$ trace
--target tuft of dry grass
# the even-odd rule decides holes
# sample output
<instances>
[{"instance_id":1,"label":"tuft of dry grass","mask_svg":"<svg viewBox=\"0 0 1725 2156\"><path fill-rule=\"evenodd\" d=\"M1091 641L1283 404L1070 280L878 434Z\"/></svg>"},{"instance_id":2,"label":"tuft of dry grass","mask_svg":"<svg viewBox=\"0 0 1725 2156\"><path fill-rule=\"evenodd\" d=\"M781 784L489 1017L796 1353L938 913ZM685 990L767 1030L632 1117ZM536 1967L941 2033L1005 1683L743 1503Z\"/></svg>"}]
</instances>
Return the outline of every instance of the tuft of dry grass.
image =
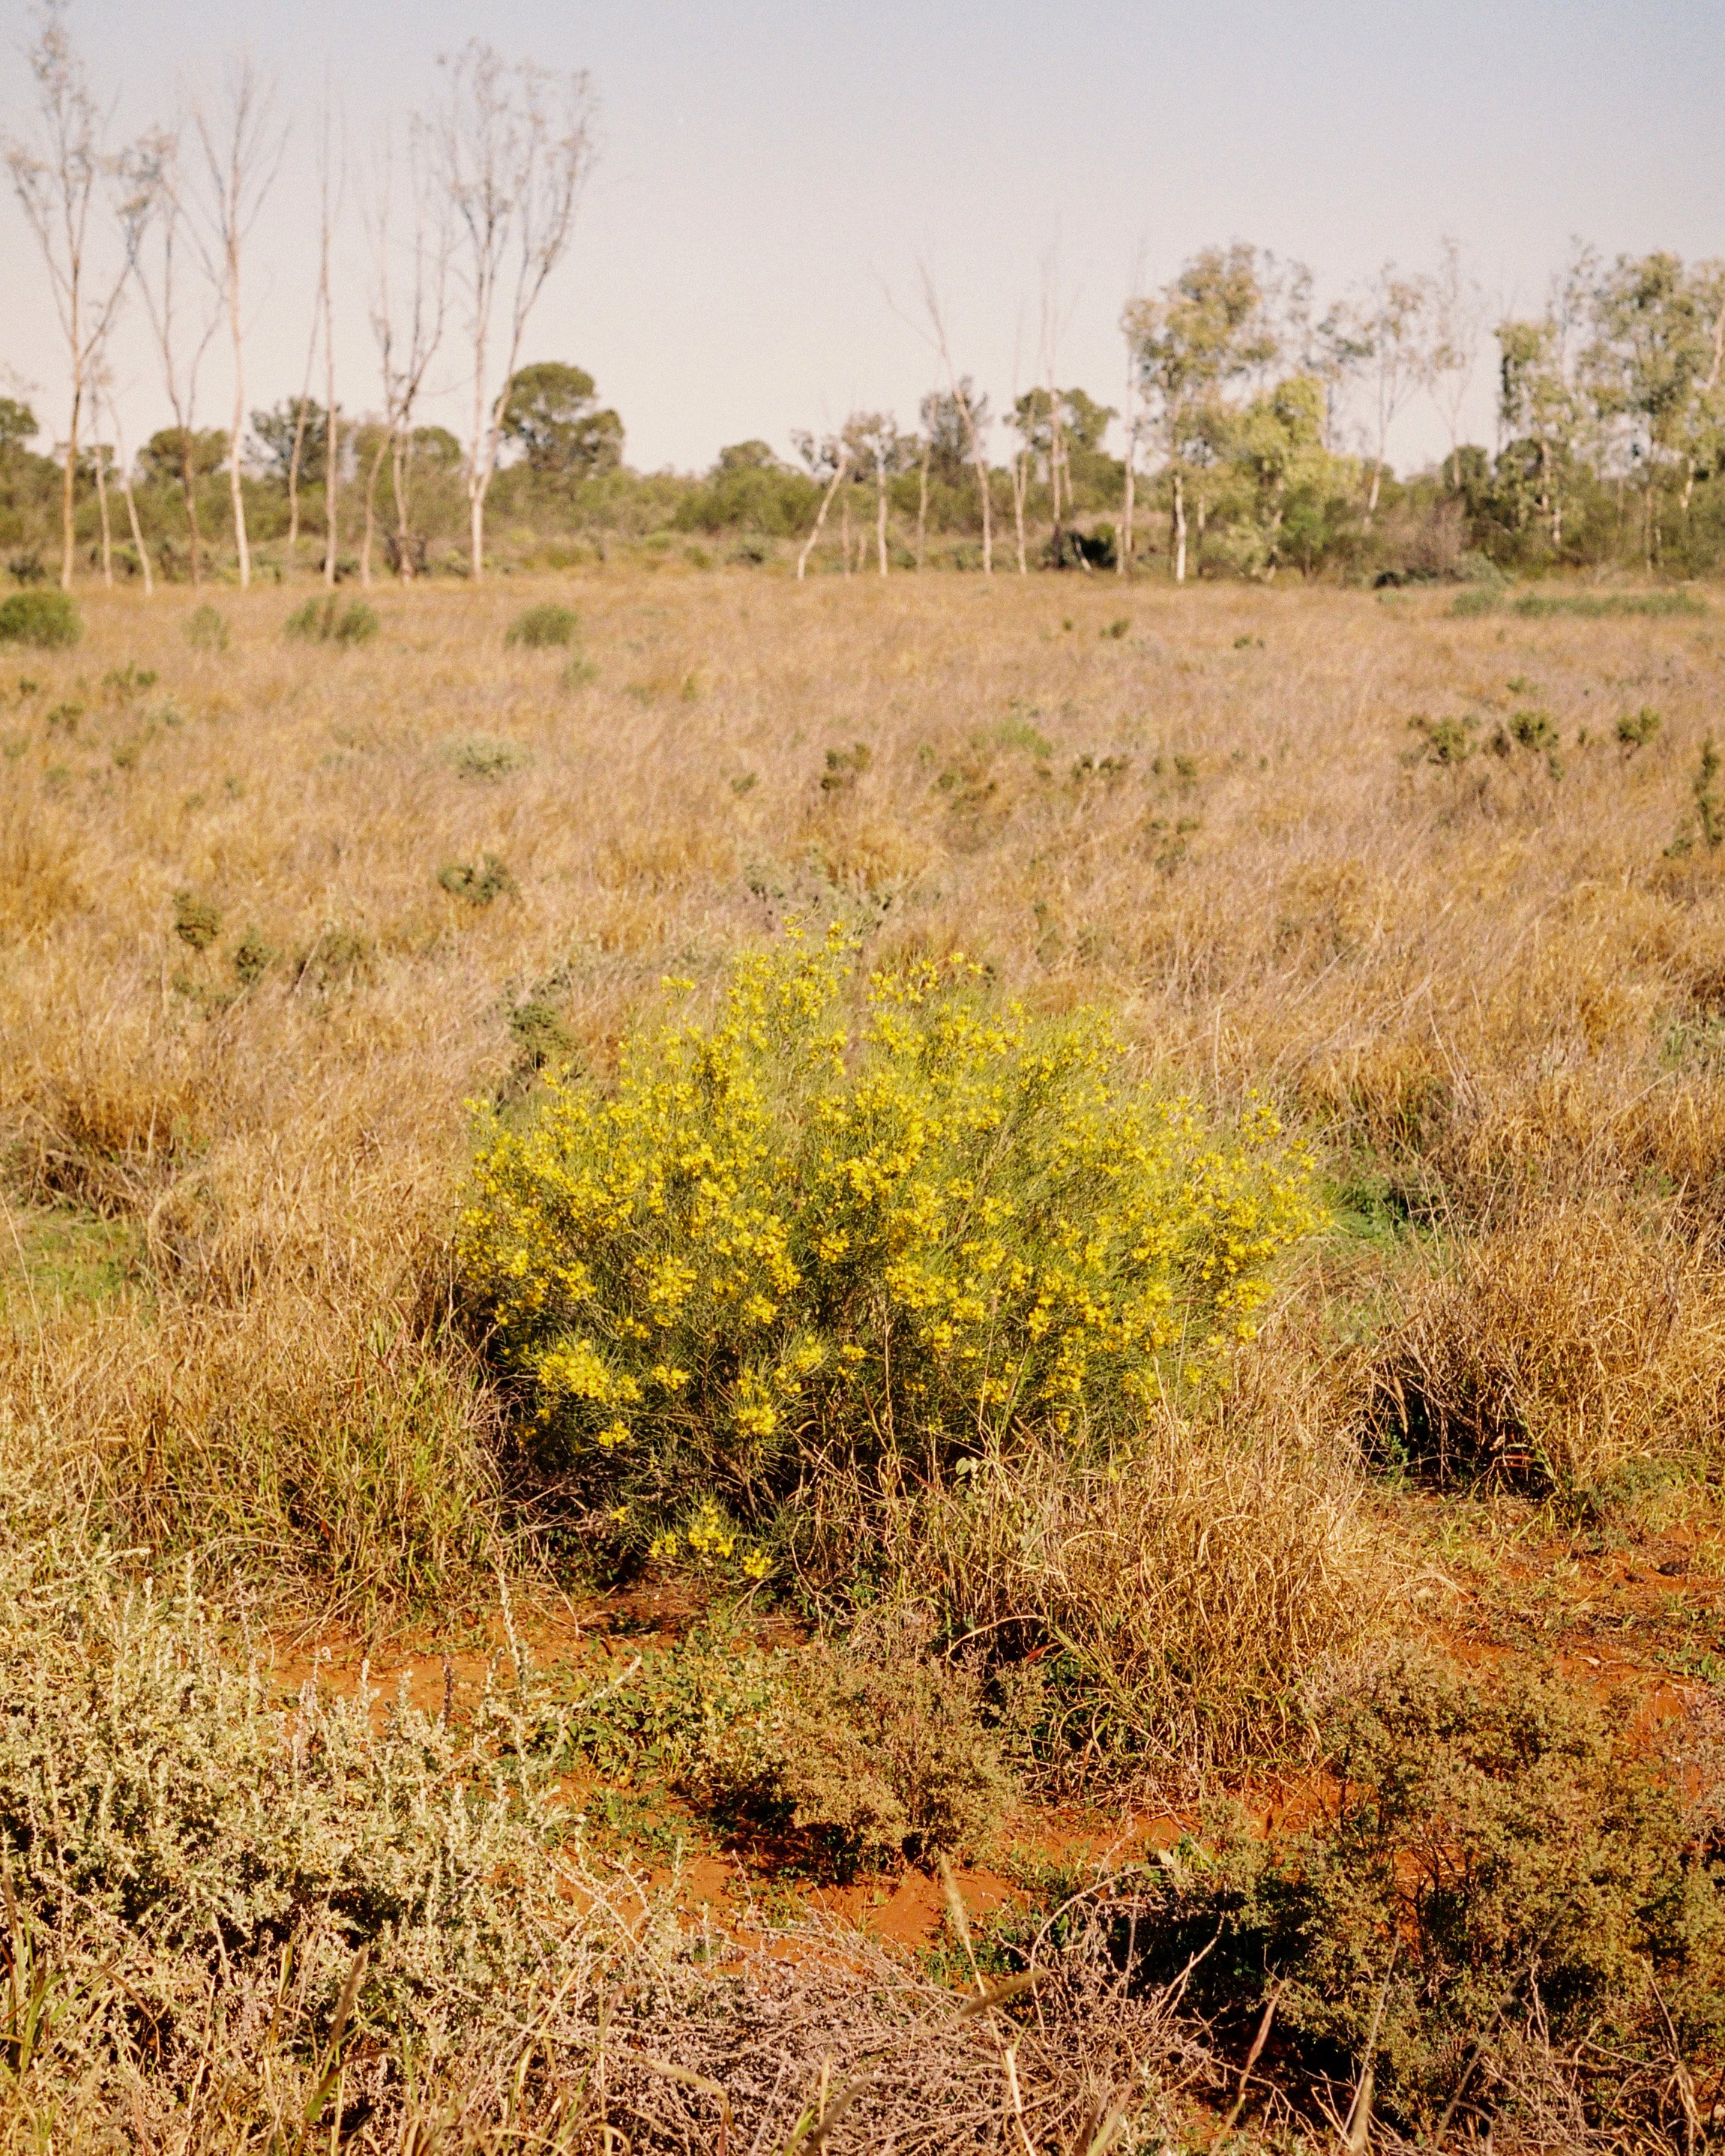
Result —
<instances>
[{"instance_id":1,"label":"tuft of dry grass","mask_svg":"<svg viewBox=\"0 0 1725 2156\"><path fill-rule=\"evenodd\" d=\"M1534 1490L1605 1496L1654 1476L1688 1471L1714 1479L1725 1462L1725 1271L1711 1238L1697 1243L1654 1230L1617 1206L1597 1204L1558 1208L1466 1245L1447 1268L1416 1274L1376 1351L1371 1377L1375 1425L1417 1465L1438 1475L1493 1477Z\"/></svg>"}]
</instances>

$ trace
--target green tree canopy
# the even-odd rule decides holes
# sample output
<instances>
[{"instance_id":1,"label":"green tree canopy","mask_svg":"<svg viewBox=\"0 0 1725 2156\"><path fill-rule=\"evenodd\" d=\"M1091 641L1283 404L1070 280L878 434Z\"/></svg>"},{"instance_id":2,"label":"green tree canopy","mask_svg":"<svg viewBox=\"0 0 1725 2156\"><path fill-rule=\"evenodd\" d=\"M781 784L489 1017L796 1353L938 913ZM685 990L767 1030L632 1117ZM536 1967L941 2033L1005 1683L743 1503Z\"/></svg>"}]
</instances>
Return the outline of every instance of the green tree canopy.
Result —
<instances>
[{"instance_id":1,"label":"green tree canopy","mask_svg":"<svg viewBox=\"0 0 1725 2156\"><path fill-rule=\"evenodd\" d=\"M188 459L193 479L203 478L221 469L228 455L228 436L225 429L184 430L171 427L155 433L138 452L137 465L145 480L180 485Z\"/></svg>"},{"instance_id":2,"label":"green tree canopy","mask_svg":"<svg viewBox=\"0 0 1725 2156\"><path fill-rule=\"evenodd\" d=\"M561 362L544 362L519 370L511 380L502 431L505 439L517 448L534 472L581 480L616 470L622 459L624 425L615 410L598 408L595 381L585 370Z\"/></svg>"},{"instance_id":3,"label":"green tree canopy","mask_svg":"<svg viewBox=\"0 0 1725 2156\"><path fill-rule=\"evenodd\" d=\"M39 424L33 413L28 405L10 398L0 397L0 457L8 457L20 449L39 432Z\"/></svg>"},{"instance_id":4,"label":"green tree canopy","mask_svg":"<svg viewBox=\"0 0 1725 2156\"><path fill-rule=\"evenodd\" d=\"M299 477L300 485L310 486L323 483L328 418L324 407L315 400L293 398L283 401L269 411L254 411L251 417L255 452L269 475L285 484L292 462L295 435L300 427L302 401L304 408L304 431L300 441ZM338 429L343 425L339 404L336 408Z\"/></svg>"}]
</instances>

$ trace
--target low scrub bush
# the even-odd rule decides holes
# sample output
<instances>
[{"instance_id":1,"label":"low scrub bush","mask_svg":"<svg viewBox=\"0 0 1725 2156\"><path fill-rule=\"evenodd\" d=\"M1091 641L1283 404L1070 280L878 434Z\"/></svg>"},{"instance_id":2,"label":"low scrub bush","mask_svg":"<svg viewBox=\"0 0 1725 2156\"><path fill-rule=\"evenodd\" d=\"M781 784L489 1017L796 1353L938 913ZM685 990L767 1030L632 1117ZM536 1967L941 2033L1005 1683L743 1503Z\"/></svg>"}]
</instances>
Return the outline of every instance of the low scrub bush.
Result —
<instances>
[{"instance_id":1,"label":"low scrub bush","mask_svg":"<svg viewBox=\"0 0 1725 2156\"><path fill-rule=\"evenodd\" d=\"M1686 1760L1628 1761L1609 1743L1603 1717L1565 1680L1526 1676L1492 1686L1401 1650L1337 1685L1316 1708L1332 1777L1324 1815L1308 1832L1272 1839L1225 1825L1205 1850L1176 1852L1163 1888L1138 1914L1137 1938L1153 1938L1145 1974L1192 1969L1194 2004L1247 2033L1273 1991L1280 2075L1295 2071L1342 2114L1363 2071L1379 2118L1422 2148L1443 2145L1466 2123L1517 2148L1691 2148L1719 2097L1725 2061L1725 1790L1717 1744L1690 1743Z\"/></svg>"},{"instance_id":2,"label":"low scrub bush","mask_svg":"<svg viewBox=\"0 0 1725 2156\"><path fill-rule=\"evenodd\" d=\"M1038 1024L989 994L978 968L955 958L875 973L854 1008L855 952L834 934L822 947L796 940L737 959L715 1021L670 1020L627 1038L614 1091L580 1077L548 1078L524 1120L484 1127L459 1254L506 1368L525 1390L543 1465L634 1514L638 1537L660 1532L690 1497L714 1493L758 1524L811 1473L855 1467L878 1487L937 1486L1050 1440L1099 1461L1175 1388L1213 1379L1269 1291L1272 1261L1312 1225L1308 1164L1261 1106L1225 1135L1212 1130L1190 1101L1157 1098L1132 1083L1122 1050L1095 1014Z\"/></svg>"},{"instance_id":3,"label":"low scrub bush","mask_svg":"<svg viewBox=\"0 0 1725 2156\"><path fill-rule=\"evenodd\" d=\"M557 603L545 603L526 609L512 623L506 635L506 644L535 649L552 647L567 647L576 642L579 633L579 618L573 609Z\"/></svg>"},{"instance_id":4,"label":"low scrub bush","mask_svg":"<svg viewBox=\"0 0 1725 2156\"><path fill-rule=\"evenodd\" d=\"M978 2043L988 2012L1015 2044L1014 2099L1043 2146L1069 2146L1104 2114L1169 2126L1174 2087L1207 2066L1164 1992L1121 1996L1098 1930L1049 1959L1029 2015L1009 1984L966 2002L857 1935L837 1954L825 1930L793 1934L783 1959L752 1910L749 1943L723 1953L675 1898L591 1856L568 1803L564 1717L525 1657L505 1659L455 1712L432 1717L368 1687L345 1700L312 1678L295 1694L194 1594L152 1592L106 1553L81 1554L62 1527L51 1544L14 1541L0 1522L0 2141L8 2148L109 2148L119 2119L141 2147L171 2143L187 2156L331 2145L491 2153L505 2147L628 2148L649 2156L715 2147L804 2148L825 2104L860 2145L924 2152L999 2148L1005 2101L998 2042Z\"/></svg>"},{"instance_id":5,"label":"low scrub bush","mask_svg":"<svg viewBox=\"0 0 1725 2156\"><path fill-rule=\"evenodd\" d=\"M910 1625L875 1626L860 1640L860 1653L821 1641L791 1649L736 1649L721 1638L700 1632L671 1650L650 1650L636 1658L621 1680L599 1687L569 1721L574 1751L610 1781L656 1779L728 1825L803 1838L819 1867L844 1875L906 1858L926 1861L939 1853L973 1854L995 1825L1011 1785L981 1717L978 1687L970 1675L917 1651L927 1643Z\"/></svg>"},{"instance_id":6,"label":"low scrub bush","mask_svg":"<svg viewBox=\"0 0 1725 2156\"><path fill-rule=\"evenodd\" d=\"M16 644L46 649L69 648L78 643L82 633L81 616L70 595L57 589L33 588L17 592L0 601L0 644Z\"/></svg>"},{"instance_id":7,"label":"low scrub bush","mask_svg":"<svg viewBox=\"0 0 1725 2156\"><path fill-rule=\"evenodd\" d=\"M1416 1466L1440 1476L1490 1476L1522 1487L1607 1500L1655 1474L1716 1470L1725 1455L1725 1275L1709 1246L1655 1235L1616 1208L1563 1206L1471 1244L1449 1270L1417 1276L1376 1350L1371 1419L1384 1441Z\"/></svg>"},{"instance_id":8,"label":"low scrub bush","mask_svg":"<svg viewBox=\"0 0 1725 2156\"><path fill-rule=\"evenodd\" d=\"M185 632L187 641L194 650L218 654L227 650L230 640L228 624L218 608L205 603L198 607L187 620Z\"/></svg>"},{"instance_id":9,"label":"low scrub bush","mask_svg":"<svg viewBox=\"0 0 1725 2156\"><path fill-rule=\"evenodd\" d=\"M375 610L367 603L355 598L344 604L332 594L321 598L309 598L290 615L284 629L286 636L300 641L331 643L347 648L371 641L378 633L381 624Z\"/></svg>"}]
</instances>

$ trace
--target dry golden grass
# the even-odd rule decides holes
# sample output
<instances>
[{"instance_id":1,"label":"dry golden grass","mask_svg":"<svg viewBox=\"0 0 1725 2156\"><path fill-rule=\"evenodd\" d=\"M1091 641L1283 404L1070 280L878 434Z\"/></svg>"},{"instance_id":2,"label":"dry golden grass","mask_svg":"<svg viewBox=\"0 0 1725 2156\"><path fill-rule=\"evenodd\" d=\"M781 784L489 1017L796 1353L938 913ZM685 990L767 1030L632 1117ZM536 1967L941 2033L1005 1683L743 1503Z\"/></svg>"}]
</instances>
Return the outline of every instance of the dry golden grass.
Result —
<instances>
[{"instance_id":1,"label":"dry golden grass","mask_svg":"<svg viewBox=\"0 0 1725 2156\"><path fill-rule=\"evenodd\" d=\"M734 944L797 910L873 925L883 948L964 947L1040 1006L1112 1004L1148 1067L1226 1100L1260 1085L1317 1134L1347 1206L1426 1216L1461 1235L1524 1224L1562 1204L1599 1240L1597 1295L1610 1296L1630 1210L1656 1195L1685 1235L1725 1211L1725 861L1702 848L1669 856L1721 677L1719 633L1707 618L1455 621L1445 598L1230 587L1178 593L1106 579L828 578L799 588L766 574L634 570L383 595L382 636L352 651L288 641L289 593L224 593L228 650L191 648L189 594L89 596L85 642L1 673L0 1130L14 1206L123 1219L136 1235L136 1280L118 1299L36 1328L11 1254L8 1444L162 1548L209 1542L348 1593L414 1589L489 1548L490 1414L449 1333L444 1251L475 1093L521 1086L549 1040L603 1072L622 1021L669 970L707 977ZM579 609L587 668L505 641L524 604L555 598ZM1552 715L1563 758L1486 747L1501 719L1532 706ZM1409 720L1479 717L1467 762L1435 765ZM1620 747L1616 718L1651 703L1664 722L1648 746ZM488 903L475 903L488 858L508 873Z\"/></svg>"},{"instance_id":2,"label":"dry golden grass","mask_svg":"<svg viewBox=\"0 0 1725 2156\"><path fill-rule=\"evenodd\" d=\"M1285 1754L1308 1725L1312 1679L1402 1607L1394 1515L1371 1470L1388 1401L1459 1459L1612 1500L1652 1474L1718 1476L1725 1207L1725 861L1693 829L1692 774L1717 711L1724 646L1711 617L1454 619L1445 595L1119 586L1113 579L825 578L638 568L380 595L381 636L351 650L287 640L288 591L222 595L228 649L193 649L190 594L90 596L84 644L0 668L0 1537L49 1586L9 1615L17 1666L69 1727L105 1712L66 1587L106 1537L121 1581L191 1553L228 1608L297 1599L352 1615L459 1603L542 1522L450 1272L474 1097L518 1098L550 1055L608 1074L621 1029L668 973L716 981L728 952L798 911L866 931L878 954L964 948L1039 1009L1111 1004L1146 1074L1229 1108L1260 1087L1314 1144L1335 1219L1220 1400L1155 1419L1123 1474L1040 1456L1001 1491L938 1500L888 1560L904 1598L981 1612L977 1636L1040 1650L1003 1682L1009 1726L1078 1784L1122 1767L1173 1786ZM932 2007L860 1952L721 1982L670 1918L584 1946L571 1993L567 1943L499 1947L495 2041L449 2036L411 2103L383 2019L355 2066L390 2146L511 2146L566 2132L620 1994L627 2046L593 2082L640 2148L708 2146L711 2096L639 2061L670 2051L725 2084L763 2146L783 2146L826 2057L846 2071ZM83 1947L69 1922L11 1915L0 1969L93 1985L0 2141L182 2133L187 2147L300 2144L348 1950L314 1905L295 1938L292 2006L276 1932L234 1987L134 1932ZM1172 2134L1179 2085L1215 2068L1158 1994L1130 2007L1099 1950L1043 1998L1018 2068L1038 2145L1086 2142L1117 2088L1140 2092L1142 2138ZM998 2144L1006 2041L941 2020L939 2041L893 2056L844 2138ZM167 2053L108 1984L121 1949L178 2004ZM578 651L510 646L513 619L541 600L580 610ZM404 1725L445 1808L449 1730ZM102 1741L129 1759L157 1722L115 1709ZM164 1645L151 1663L172 1702L197 1659ZM1547 713L1558 755L1517 747L1513 719ZM1480 1979L1493 1999L1530 1966L1521 1946ZM826 1524L839 1549L860 1516L838 1489ZM1663 723L1636 746L1615 724L1650 705ZM228 2050L219 2102L195 2060ZM527 1903L501 1892L499 1923L527 1926ZM276 1753L317 1717L272 1720ZM222 1779L244 1813L254 1766Z\"/></svg>"}]
</instances>

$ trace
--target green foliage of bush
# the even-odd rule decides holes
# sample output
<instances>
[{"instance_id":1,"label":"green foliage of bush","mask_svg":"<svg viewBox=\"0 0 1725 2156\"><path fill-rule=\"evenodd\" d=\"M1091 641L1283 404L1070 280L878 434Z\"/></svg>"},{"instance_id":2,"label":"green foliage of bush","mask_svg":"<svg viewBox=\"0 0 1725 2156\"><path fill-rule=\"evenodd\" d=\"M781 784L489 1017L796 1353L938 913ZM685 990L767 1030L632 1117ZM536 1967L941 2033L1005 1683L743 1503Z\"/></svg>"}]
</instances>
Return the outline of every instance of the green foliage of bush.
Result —
<instances>
[{"instance_id":1,"label":"green foliage of bush","mask_svg":"<svg viewBox=\"0 0 1725 2156\"><path fill-rule=\"evenodd\" d=\"M0 602L0 644L13 643L45 649L69 648L79 642L83 629L80 613L70 595L59 589L31 588L14 593Z\"/></svg>"},{"instance_id":2,"label":"green foliage of bush","mask_svg":"<svg viewBox=\"0 0 1725 2156\"><path fill-rule=\"evenodd\" d=\"M1458 593L1450 610L1458 619L1478 618L1505 608L1522 619L1640 617L1663 618L1702 615L1710 611L1702 596L1686 588L1639 593L1603 593L1525 591L1507 603L1500 590L1481 588Z\"/></svg>"},{"instance_id":3,"label":"green foliage of bush","mask_svg":"<svg viewBox=\"0 0 1725 2156\"><path fill-rule=\"evenodd\" d=\"M617 1681L596 1688L570 1720L570 1743L586 1763L611 1782L660 1781L726 1825L803 1837L819 1866L844 1875L894 1861L973 1852L997 1823L1011 1784L982 1724L976 1686L968 1676L916 1652L921 1642L902 1635L880 1633L861 1655L820 1641L790 1649L744 1648L700 1631L670 1650L647 1650Z\"/></svg>"},{"instance_id":4,"label":"green foliage of bush","mask_svg":"<svg viewBox=\"0 0 1725 2156\"><path fill-rule=\"evenodd\" d=\"M1492 1686L1405 1650L1336 1692L1322 1713L1322 1732L1332 1775L1331 1814L1310 1832L1267 1840L1244 1827L1226 1831L1190 1866L1176 1861L1161 1901L1153 1963L1174 1971L1199 1948L1211 1948L1194 1977L1194 2002L1249 2022L1273 1984L1281 2051L1309 2074L1353 2083L1365 2063L1375 2071L1379 2112L1425 2147L1458 2088L1505 2126L1565 2115L1569 2131L1616 2145L1683 2145L1683 2107L1673 2075L1709 2082L1725 2062L1725 1788L1717 1744L1682 1763L1628 1762L1611 1746L1603 1719L1564 1680L1522 1677Z\"/></svg>"},{"instance_id":5,"label":"green foliage of bush","mask_svg":"<svg viewBox=\"0 0 1725 2156\"><path fill-rule=\"evenodd\" d=\"M185 631L187 641L194 650L210 653L222 653L228 648L229 631L225 619L212 604L205 603L198 607L187 619Z\"/></svg>"},{"instance_id":6,"label":"green foliage of bush","mask_svg":"<svg viewBox=\"0 0 1725 2156\"><path fill-rule=\"evenodd\" d=\"M506 644L531 649L570 646L578 639L580 626L579 617L572 608L557 603L544 603L527 609L516 619L506 634Z\"/></svg>"},{"instance_id":7,"label":"green foliage of bush","mask_svg":"<svg viewBox=\"0 0 1725 2156\"><path fill-rule=\"evenodd\" d=\"M757 1526L798 1485L844 1468L897 1486L978 1471L1040 1436L1099 1455L1178 1383L1200 1383L1251 1325L1276 1255L1312 1225L1307 1163L1260 1106L1231 1134L1213 1132L1189 1101L1158 1099L1135 1086L1106 1023L1093 1013L1040 1025L990 993L978 968L959 959L920 962L871 975L858 1008L855 950L834 931L823 945L797 937L736 960L717 1017L643 1026L624 1041L614 1091L580 1078L548 1078L524 1121L485 1124L459 1235L460 1263L502 1363L531 1404L531 1445L542 1465L624 1513L635 1542L675 1545L686 1509L715 1491Z\"/></svg>"},{"instance_id":8,"label":"green foliage of bush","mask_svg":"<svg viewBox=\"0 0 1725 2156\"><path fill-rule=\"evenodd\" d=\"M456 773L464 778L493 783L522 767L526 760L525 752L515 744L490 737L475 736L462 738L447 745L444 752Z\"/></svg>"},{"instance_id":9,"label":"green foliage of bush","mask_svg":"<svg viewBox=\"0 0 1725 2156\"><path fill-rule=\"evenodd\" d=\"M517 887L507 866L495 856L485 852L476 863L449 863L439 870L438 881L444 891L478 910L488 906L498 897L513 893Z\"/></svg>"},{"instance_id":10,"label":"green foliage of bush","mask_svg":"<svg viewBox=\"0 0 1725 2156\"><path fill-rule=\"evenodd\" d=\"M222 916L214 903L186 890L176 894L174 903L174 927L177 936L194 951L203 952L215 942L220 932Z\"/></svg>"},{"instance_id":11,"label":"green foliage of bush","mask_svg":"<svg viewBox=\"0 0 1725 2156\"><path fill-rule=\"evenodd\" d=\"M302 641L331 643L347 647L370 642L379 632L381 623L373 608L361 599L350 600L345 606L332 594L307 600L290 614L285 626L285 635Z\"/></svg>"}]
</instances>

